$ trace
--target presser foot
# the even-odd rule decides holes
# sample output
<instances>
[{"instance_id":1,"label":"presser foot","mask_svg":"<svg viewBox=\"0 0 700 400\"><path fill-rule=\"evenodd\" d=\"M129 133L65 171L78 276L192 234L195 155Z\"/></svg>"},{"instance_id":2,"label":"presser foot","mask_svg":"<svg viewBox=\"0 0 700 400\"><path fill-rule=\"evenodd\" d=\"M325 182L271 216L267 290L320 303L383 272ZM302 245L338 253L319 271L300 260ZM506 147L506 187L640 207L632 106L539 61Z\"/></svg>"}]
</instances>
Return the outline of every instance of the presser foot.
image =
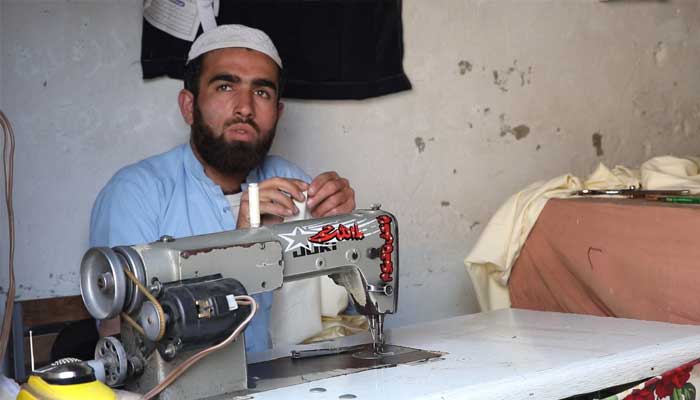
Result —
<instances>
[{"instance_id":1,"label":"presser foot","mask_svg":"<svg viewBox=\"0 0 700 400\"><path fill-rule=\"evenodd\" d=\"M403 347L384 344L378 349L373 346L372 347L368 346L360 350L353 353L352 356L357 359L368 360L382 360L383 358L397 355L401 354L405 352Z\"/></svg>"}]
</instances>

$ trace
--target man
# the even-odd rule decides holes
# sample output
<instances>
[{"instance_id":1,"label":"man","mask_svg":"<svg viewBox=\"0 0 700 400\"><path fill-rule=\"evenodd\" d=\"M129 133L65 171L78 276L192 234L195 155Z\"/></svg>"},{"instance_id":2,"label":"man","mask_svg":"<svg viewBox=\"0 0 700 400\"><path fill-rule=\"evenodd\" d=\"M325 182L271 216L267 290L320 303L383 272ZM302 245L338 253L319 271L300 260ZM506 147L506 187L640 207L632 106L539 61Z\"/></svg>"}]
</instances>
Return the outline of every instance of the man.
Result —
<instances>
[{"instance_id":1,"label":"man","mask_svg":"<svg viewBox=\"0 0 700 400\"><path fill-rule=\"evenodd\" d=\"M275 135L276 126L284 106L280 101L282 62L275 47L267 35L261 31L240 25L224 25L203 34L193 43L186 66L185 87L179 94L178 101L182 117L191 127L190 142L122 169L109 182L97 197L91 216L90 246L113 246L153 242L163 235L183 237L249 227L247 183L258 182L260 191L260 210L264 224L276 223L299 213L289 195L300 202L306 200L307 209L314 218L351 212L355 206L354 192L347 181L334 172L323 173L312 180L299 167L280 157L266 156ZM257 297L260 306L259 313L246 330L246 347L248 351L264 351L271 345L268 327L272 294L267 293ZM303 191L308 191L308 199L304 199Z\"/></svg>"}]
</instances>

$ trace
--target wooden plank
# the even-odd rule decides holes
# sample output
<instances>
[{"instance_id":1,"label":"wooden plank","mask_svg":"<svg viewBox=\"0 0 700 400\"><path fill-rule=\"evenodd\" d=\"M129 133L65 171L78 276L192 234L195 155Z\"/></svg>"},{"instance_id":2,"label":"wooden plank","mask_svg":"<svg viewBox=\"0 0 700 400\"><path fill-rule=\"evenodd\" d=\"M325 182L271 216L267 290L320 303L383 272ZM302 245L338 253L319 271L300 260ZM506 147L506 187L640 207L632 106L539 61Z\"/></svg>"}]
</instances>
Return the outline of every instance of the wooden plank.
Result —
<instances>
[{"instance_id":1,"label":"wooden plank","mask_svg":"<svg viewBox=\"0 0 700 400\"><path fill-rule=\"evenodd\" d=\"M63 297L22 301L22 306L23 324L25 330L38 326L47 325L70 321L77 321L91 318L83 303L81 296L70 296L68 297Z\"/></svg>"}]
</instances>

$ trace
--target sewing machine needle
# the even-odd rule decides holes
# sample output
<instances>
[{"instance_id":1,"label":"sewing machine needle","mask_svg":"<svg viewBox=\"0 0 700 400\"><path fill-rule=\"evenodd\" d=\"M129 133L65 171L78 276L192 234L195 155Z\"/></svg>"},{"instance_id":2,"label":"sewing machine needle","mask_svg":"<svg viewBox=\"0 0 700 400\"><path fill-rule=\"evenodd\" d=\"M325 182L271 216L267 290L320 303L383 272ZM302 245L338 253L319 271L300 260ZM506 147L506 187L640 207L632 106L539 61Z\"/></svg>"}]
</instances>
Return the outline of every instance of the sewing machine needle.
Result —
<instances>
[{"instance_id":1,"label":"sewing machine needle","mask_svg":"<svg viewBox=\"0 0 700 400\"><path fill-rule=\"evenodd\" d=\"M379 314L377 315L373 315L369 317L370 331L372 336L373 342L373 351L378 354L382 353L383 351L385 339L383 330L384 314Z\"/></svg>"}]
</instances>

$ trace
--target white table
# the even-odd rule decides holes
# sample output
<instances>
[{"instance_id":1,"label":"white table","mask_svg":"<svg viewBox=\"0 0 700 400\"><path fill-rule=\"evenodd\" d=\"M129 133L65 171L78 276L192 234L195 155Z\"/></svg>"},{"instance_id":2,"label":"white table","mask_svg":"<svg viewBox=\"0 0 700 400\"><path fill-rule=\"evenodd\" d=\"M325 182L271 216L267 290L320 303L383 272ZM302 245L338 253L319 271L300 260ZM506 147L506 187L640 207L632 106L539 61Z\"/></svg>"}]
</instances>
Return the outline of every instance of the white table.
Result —
<instances>
[{"instance_id":1,"label":"white table","mask_svg":"<svg viewBox=\"0 0 700 400\"><path fill-rule=\"evenodd\" d=\"M335 400L344 395L354 395L357 400L441 399L560 399L646 378L700 357L700 327L633 320L509 309L458 317L394 329L388 332L388 343L446 353L445 358L434 361L365 371L254 394L253 399L292 399ZM323 388L326 392L312 392L311 388Z\"/></svg>"}]
</instances>

